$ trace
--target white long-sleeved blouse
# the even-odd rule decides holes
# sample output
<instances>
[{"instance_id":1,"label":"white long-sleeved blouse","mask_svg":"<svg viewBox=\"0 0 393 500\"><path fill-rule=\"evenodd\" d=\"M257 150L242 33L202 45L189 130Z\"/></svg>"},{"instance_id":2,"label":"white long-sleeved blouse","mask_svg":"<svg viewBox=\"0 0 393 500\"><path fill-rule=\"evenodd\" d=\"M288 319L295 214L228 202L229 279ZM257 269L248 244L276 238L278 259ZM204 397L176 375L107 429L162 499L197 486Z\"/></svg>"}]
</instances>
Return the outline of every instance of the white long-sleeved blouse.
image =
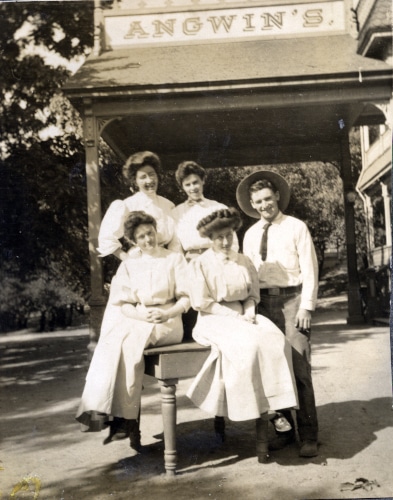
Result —
<instances>
[{"instance_id":1,"label":"white long-sleeved blouse","mask_svg":"<svg viewBox=\"0 0 393 500\"><path fill-rule=\"evenodd\" d=\"M134 305L153 306L163 305L173 301L181 301L185 311L189 306L189 301L187 287L187 265L183 255L163 248L159 248L156 256L145 255L140 250L133 252L131 256L120 264L117 272L112 281L110 299L111 304L118 305L129 303Z\"/></svg>"},{"instance_id":2,"label":"white long-sleeved blouse","mask_svg":"<svg viewBox=\"0 0 393 500\"><path fill-rule=\"evenodd\" d=\"M124 235L124 224L127 217L132 211L144 211L155 218L157 222L158 245L169 245L175 237L175 224L170 212L174 206L172 202L163 197L156 194L149 196L142 192L138 192L124 200L116 200L111 203L101 223L98 239L98 251L102 257L112 254L122 246L120 240ZM172 244L173 250L176 250Z\"/></svg>"}]
</instances>

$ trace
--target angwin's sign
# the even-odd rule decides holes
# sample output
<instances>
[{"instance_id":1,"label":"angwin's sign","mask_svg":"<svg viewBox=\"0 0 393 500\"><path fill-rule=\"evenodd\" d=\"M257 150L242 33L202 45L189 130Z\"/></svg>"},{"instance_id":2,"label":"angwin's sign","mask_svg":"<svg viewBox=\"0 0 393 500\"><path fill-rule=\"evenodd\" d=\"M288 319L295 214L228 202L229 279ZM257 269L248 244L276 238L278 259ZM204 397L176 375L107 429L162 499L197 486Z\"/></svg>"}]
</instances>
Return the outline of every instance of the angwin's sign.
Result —
<instances>
[{"instance_id":1,"label":"angwin's sign","mask_svg":"<svg viewBox=\"0 0 393 500\"><path fill-rule=\"evenodd\" d=\"M109 15L105 17L105 39L107 48L116 48L140 45L196 42L238 39L252 39L264 37L287 37L292 35L323 34L330 34L345 31L345 13L343 1L332 1L291 5L229 9L158 14L130 15Z\"/></svg>"}]
</instances>

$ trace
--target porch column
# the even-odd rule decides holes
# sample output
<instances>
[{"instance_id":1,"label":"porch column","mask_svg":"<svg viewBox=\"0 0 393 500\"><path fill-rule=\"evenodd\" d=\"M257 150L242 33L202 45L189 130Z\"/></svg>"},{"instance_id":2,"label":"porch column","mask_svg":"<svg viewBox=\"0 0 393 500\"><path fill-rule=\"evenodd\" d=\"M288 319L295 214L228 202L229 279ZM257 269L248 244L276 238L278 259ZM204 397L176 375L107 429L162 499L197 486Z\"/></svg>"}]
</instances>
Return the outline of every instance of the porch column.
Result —
<instances>
[{"instance_id":1,"label":"porch column","mask_svg":"<svg viewBox=\"0 0 393 500\"><path fill-rule=\"evenodd\" d=\"M356 194L352 179L351 162L348 133L343 130L340 140L341 146L341 158L342 172L341 174L343 182L346 240L348 280L348 311L347 324L353 324L364 323L364 319L362 312L360 290L360 282L357 267L357 259L354 212L354 203Z\"/></svg>"},{"instance_id":2,"label":"porch column","mask_svg":"<svg viewBox=\"0 0 393 500\"><path fill-rule=\"evenodd\" d=\"M101 221L101 203L100 180L98 148L99 138L97 123L97 119L93 114L91 108L91 99L86 99L84 103L85 107L83 122L86 159L87 196L88 212L89 251L90 263L91 297L89 302L90 308L90 327L89 331L90 341L87 349L92 353L94 350L99 337L102 318L106 302L103 286L103 275L102 262L96 249L98 245L98 234Z\"/></svg>"}]
</instances>

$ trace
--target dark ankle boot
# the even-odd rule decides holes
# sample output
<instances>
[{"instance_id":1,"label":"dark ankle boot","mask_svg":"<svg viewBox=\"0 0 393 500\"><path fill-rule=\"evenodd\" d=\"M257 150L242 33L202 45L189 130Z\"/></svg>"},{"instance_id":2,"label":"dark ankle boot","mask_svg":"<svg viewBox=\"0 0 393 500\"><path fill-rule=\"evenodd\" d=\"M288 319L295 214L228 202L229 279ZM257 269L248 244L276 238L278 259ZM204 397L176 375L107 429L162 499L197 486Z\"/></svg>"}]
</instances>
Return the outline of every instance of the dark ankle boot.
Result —
<instances>
[{"instance_id":1,"label":"dark ankle boot","mask_svg":"<svg viewBox=\"0 0 393 500\"><path fill-rule=\"evenodd\" d=\"M113 441L125 439L130 436L131 430L134 426L137 420L130 420L119 417L114 417L113 421L109 421L109 434L107 438L103 442L104 445L108 444Z\"/></svg>"},{"instance_id":2,"label":"dark ankle boot","mask_svg":"<svg viewBox=\"0 0 393 500\"><path fill-rule=\"evenodd\" d=\"M130 430L130 447L134 450L138 452L141 451L142 446L141 445L141 435L140 430L139 421L135 420L133 420L134 424Z\"/></svg>"},{"instance_id":3,"label":"dark ankle boot","mask_svg":"<svg viewBox=\"0 0 393 500\"><path fill-rule=\"evenodd\" d=\"M224 417L220 416L215 416L214 423L214 428L216 435L216 436L222 443L225 442L225 437L226 439L225 432L225 421Z\"/></svg>"},{"instance_id":4,"label":"dark ankle boot","mask_svg":"<svg viewBox=\"0 0 393 500\"><path fill-rule=\"evenodd\" d=\"M268 446L268 425L269 423L267 419L258 418L260 419L256 419L256 448L257 458L259 463L267 463L269 459Z\"/></svg>"}]
</instances>

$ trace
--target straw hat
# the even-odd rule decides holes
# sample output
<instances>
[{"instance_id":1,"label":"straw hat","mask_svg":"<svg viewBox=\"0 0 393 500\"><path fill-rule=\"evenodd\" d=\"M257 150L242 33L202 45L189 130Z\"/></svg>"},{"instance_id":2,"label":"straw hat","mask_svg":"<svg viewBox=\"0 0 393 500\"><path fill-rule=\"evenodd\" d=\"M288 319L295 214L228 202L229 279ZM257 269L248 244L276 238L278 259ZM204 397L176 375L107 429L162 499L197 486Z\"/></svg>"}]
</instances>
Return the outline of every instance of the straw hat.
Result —
<instances>
[{"instance_id":1,"label":"straw hat","mask_svg":"<svg viewBox=\"0 0 393 500\"><path fill-rule=\"evenodd\" d=\"M260 180L265 179L271 182L279 192L280 198L278 202L278 206L281 211L285 211L289 203L290 197L290 189L286 180L280 175L274 172L266 170L260 170L250 174L241 181L237 188L236 195L237 201L242 211L251 217L260 219L260 214L251 206L249 189L251 185Z\"/></svg>"}]
</instances>

